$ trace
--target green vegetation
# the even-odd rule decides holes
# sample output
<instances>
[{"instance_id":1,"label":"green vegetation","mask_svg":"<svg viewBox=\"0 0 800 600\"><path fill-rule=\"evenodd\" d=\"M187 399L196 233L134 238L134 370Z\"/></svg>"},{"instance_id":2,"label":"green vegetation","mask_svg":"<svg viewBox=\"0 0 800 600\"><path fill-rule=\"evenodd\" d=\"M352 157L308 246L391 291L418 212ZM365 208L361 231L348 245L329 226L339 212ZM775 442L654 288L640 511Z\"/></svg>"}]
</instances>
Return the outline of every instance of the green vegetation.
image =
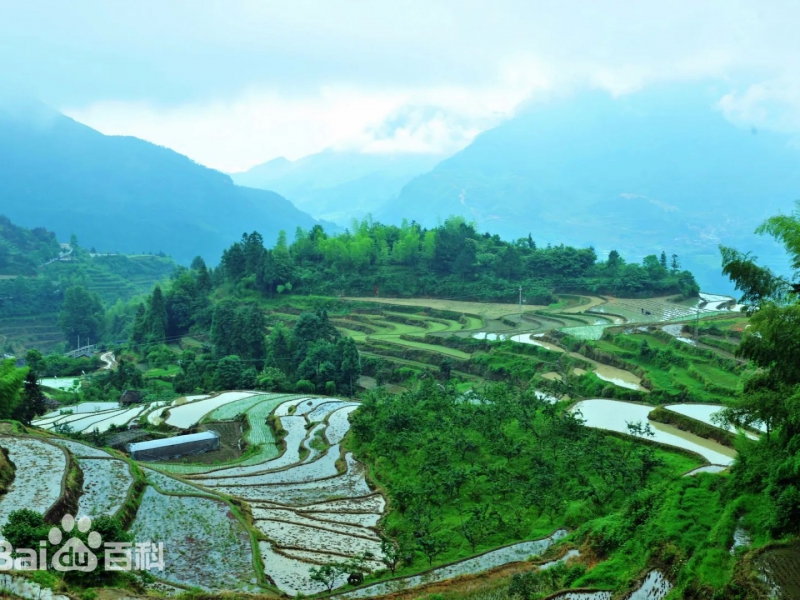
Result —
<instances>
[{"instance_id":1,"label":"green vegetation","mask_svg":"<svg viewBox=\"0 0 800 600\"><path fill-rule=\"evenodd\" d=\"M652 482L660 482L692 468L697 462L685 456L672 457L668 466L663 452L652 445L607 435L583 426L571 413L536 396L531 389L517 390L505 385L487 386L480 395L462 396L452 386L442 390L429 378L413 391L394 396L378 390L367 395L360 409L352 415L351 450L372 464L372 477L388 492L394 509L386 521L387 532L411 557L403 570L453 561L513 541L542 537L560 525L572 528L619 508L627 498Z\"/></svg>"},{"instance_id":2,"label":"green vegetation","mask_svg":"<svg viewBox=\"0 0 800 600\"><path fill-rule=\"evenodd\" d=\"M0 215L0 276L35 275L40 265L59 256L61 249L53 233L41 228L30 230L16 226L5 216Z\"/></svg>"},{"instance_id":3,"label":"green vegetation","mask_svg":"<svg viewBox=\"0 0 800 600\"><path fill-rule=\"evenodd\" d=\"M71 348L77 344L77 336L96 342L117 339L129 317L124 314L124 302L137 295L150 292L154 283L167 277L176 267L175 262L164 256L144 255L140 256L100 255L80 247L74 237L68 248L62 249L52 234L42 229L29 230L12 225L5 217L0 216L0 343L7 351L16 352L31 348L51 350L65 341Z\"/></svg>"},{"instance_id":4,"label":"green vegetation","mask_svg":"<svg viewBox=\"0 0 800 600\"><path fill-rule=\"evenodd\" d=\"M515 301L519 284L525 289L528 303L548 305L555 301L553 291L578 288L589 293L608 293L625 296L645 296L675 294L694 296L700 290L690 273L653 255L646 257L642 265L627 264L617 251L612 251L605 262L598 263L595 250L561 246L539 248L530 236L510 243L489 234L478 234L473 226L458 218L451 218L437 228L423 229L416 225L389 226L367 220L353 223L352 231L329 237L319 225L307 232L299 229L291 246L283 233L273 249L265 250L260 234L246 235L222 254L221 271L224 280L237 288L258 291L269 295L291 293L337 295L440 296L470 299Z\"/></svg>"}]
</instances>

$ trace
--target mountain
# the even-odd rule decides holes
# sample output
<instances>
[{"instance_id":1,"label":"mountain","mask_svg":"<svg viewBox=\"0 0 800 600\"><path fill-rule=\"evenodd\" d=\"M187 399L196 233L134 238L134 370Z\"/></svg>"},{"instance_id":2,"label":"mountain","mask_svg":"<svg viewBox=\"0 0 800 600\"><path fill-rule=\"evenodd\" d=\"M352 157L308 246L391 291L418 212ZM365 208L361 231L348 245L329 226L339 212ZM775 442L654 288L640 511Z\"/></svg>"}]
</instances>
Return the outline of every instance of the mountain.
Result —
<instances>
[{"instance_id":1,"label":"mountain","mask_svg":"<svg viewBox=\"0 0 800 600\"><path fill-rule=\"evenodd\" d=\"M407 217L429 226L454 213L503 236L515 239L531 233L535 241L595 246L600 254L614 249L636 258L663 250L677 254L705 286L730 289L729 283L719 275L718 243L736 245L785 264L775 244L751 235L757 224L779 210L791 210L800 190L800 151L788 136L736 126L715 108L716 96L698 88L660 87L614 99L600 91L533 105L513 119L478 136L471 145L405 185L398 198L375 212L379 220L397 223Z\"/></svg>"},{"instance_id":2,"label":"mountain","mask_svg":"<svg viewBox=\"0 0 800 600\"><path fill-rule=\"evenodd\" d=\"M256 166L245 172L232 174L233 181L238 184L256 188L273 190L289 199L301 209L319 218L346 224L353 218L361 218L383 205L396 199L403 186L416 176L428 171L445 157L441 155L401 153L389 154L369 154L331 150L328 150L293 161L281 157Z\"/></svg>"},{"instance_id":3,"label":"mountain","mask_svg":"<svg viewBox=\"0 0 800 600\"><path fill-rule=\"evenodd\" d=\"M127 253L164 252L185 264L198 254L214 262L226 247L246 231L258 230L267 241L275 241L281 228L292 233L298 225L308 229L317 222L276 193L236 186L227 175L202 166L175 152L132 137L106 136L69 118L38 105L0 106L0 212L26 227L47 227L64 240L76 233L81 245L102 251Z\"/></svg>"}]
</instances>

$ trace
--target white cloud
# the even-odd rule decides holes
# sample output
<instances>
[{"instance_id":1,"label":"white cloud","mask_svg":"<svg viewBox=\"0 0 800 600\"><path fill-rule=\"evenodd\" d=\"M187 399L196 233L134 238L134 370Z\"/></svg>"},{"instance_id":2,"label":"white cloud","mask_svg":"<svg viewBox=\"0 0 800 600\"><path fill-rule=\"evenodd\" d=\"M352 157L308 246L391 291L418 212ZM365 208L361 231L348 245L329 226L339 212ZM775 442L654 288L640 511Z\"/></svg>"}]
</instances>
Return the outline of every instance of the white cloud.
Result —
<instances>
[{"instance_id":1,"label":"white cloud","mask_svg":"<svg viewBox=\"0 0 800 600\"><path fill-rule=\"evenodd\" d=\"M294 159L332 146L371 152L454 152L509 115L533 93L563 94L589 87L624 95L655 83L713 78L725 82L749 81L752 86L726 96L719 105L730 120L800 132L800 39L796 33L800 4L777 0L723 0L642 2L638 0L566 0L556 3L543 0L411 0L401 3L376 3L369 0L298 0L288 3L239 0L201 2L142 0L132 8L80 0L66 4L32 0L0 8L0 53L16 57L0 70L0 87L30 86L44 101L66 108L65 113L105 133L134 135L174 149L204 164L227 171L241 170L279 155Z\"/></svg>"},{"instance_id":2,"label":"white cloud","mask_svg":"<svg viewBox=\"0 0 800 600\"><path fill-rule=\"evenodd\" d=\"M737 124L786 133L800 133L800 82L794 79L783 77L750 85L743 91L733 91L723 96L719 102L719 107L728 119Z\"/></svg>"},{"instance_id":3,"label":"white cloud","mask_svg":"<svg viewBox=\"0 0 800 600\"><path fill-rule=\"evenodd\" d=\"M488 89L471 89L454 86L415 90L393 89L360 89L352 87L326 86L313 95L291 96L272 91L251 90L236 100L161 107L143 103L99 102L84 108L66 108L65 114L108 135L132 135L175 150L202 164L230 172L240 171L278 156L294 159L331 147L372 153L387 152L406 152L448 154L467 146L477 134L511 116L516 106L536 89L546 85L544 79L517 75Z\"/></svg>"}]
</instances>

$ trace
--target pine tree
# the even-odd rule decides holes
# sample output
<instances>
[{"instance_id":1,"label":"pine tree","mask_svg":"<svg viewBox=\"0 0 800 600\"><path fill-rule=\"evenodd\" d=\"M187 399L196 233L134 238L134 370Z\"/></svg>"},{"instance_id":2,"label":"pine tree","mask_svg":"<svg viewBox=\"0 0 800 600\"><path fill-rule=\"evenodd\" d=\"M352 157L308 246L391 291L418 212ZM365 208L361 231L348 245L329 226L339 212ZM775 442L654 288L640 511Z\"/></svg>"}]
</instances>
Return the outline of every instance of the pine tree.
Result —
<instances>
[{"instance_id":1,"label":"pine tree","mask_svg":"<svg viewBox=\"0 0 800 600\"><path fill-rule=\"evenodd\" d=\"M168 316L164 296L160 286L156 285L150 298L148 314L147 315L147 340L153 343L163 343L166 338L168 323Z\"/></svg>"},{"instance_id":2,"label":"pine tree","mask_svg":"<svg viewBox=\"0 0 800 600\"><path fill-rule=\"evenodd\" d=\"M142 302L138 307L134 322L131 340L133 344L138 345L143 344L145 341L147 333L147 318L145 306Z\"/></svg>"}]
</instances>

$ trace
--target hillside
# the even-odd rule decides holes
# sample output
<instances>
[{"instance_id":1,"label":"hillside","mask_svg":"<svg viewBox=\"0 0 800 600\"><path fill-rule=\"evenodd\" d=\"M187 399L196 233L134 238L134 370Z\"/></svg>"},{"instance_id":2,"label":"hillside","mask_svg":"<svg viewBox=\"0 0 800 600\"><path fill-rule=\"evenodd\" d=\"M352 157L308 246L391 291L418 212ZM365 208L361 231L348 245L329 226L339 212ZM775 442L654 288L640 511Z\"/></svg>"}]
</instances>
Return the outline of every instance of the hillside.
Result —
<instances>
[{"instance_id":1,"label":"hillside","mask_svg":"<svg viewBox=\"0 0 800 600\"><path fill-rule=\"evenodd\" d=\"M30 230L15 225L6 217L0 214L0 276L30 275L35 274L40 265L58 256L61 249L53 233L41 228Z\"/></svg>"},{"instance_id":2,"label":"hillside","mask_svg":"<svg viewBox=\"0 0 800 600\"><path fill-rule=\"evenodd\" d=\"M311 227L315 221L276 193L235 186L227 175L204 167L175 152L132 137L106 136L38 104L12 108L0 108L0 209L15 222L28 227L46 226L64 240L75 233L86 247L96 247L99 251L128 253L163 252L186 264L199 254L213 260L229 242L247 229L258 227L268 239L274 240L281 229L292 231L298 226Z\"/></svg>"},{"instance_id":3,"label":"hillside","mask_svg":"<svg viewBox=\"0 0 800 600\"><path fill-rule=\"evenodd\" d=\"M512 239L531 233L538 243L592 244L602 254L613 247L634 259L643 257L650 247L662 245L679 248L686 267L692 269L702 286L729 289L729 283L720 277L717 244L740 245L752 235L752 224L779 210L789 211L800 186L800 152L787 136L736 127L714 106L720 97L696 88L655 89L615 98L599 92L534 104L515 118L478 136L471 145L405 185L399 198L375 213L381 221L398 223L405 217L429 226L455 213ZM768 241L753 249L762 259L777 258L777 247Z\"/></svg>"},{"instance_id":4,"label":"hillside","mask_svg":"<svg viewBox=\"0 0 800 600\"><path fill-rule=\"evenodd\" d=\"M298 207L318 218L345 224L354 218L362 219L367 213L373 212L386 203L395 200L405 184L413 178L430 170L444 157L440 155L399 153L387 154L369 154L331 150L328 150L293 161L281 157L256 166L245 172L232 174L235 183L255 188L272 190L286 197Z\"/></svg>"},{"instance_id":5,"label":"hillside","mask_svg":"<svg viewBox=\"0 0 800 600\"><path fill-rule=\"evenodd\" d=\"M63 340L63 333L56 321L63 302L65 290L71 286L79 285L98 295L103 304L109 307L120 301L124 302L137 295L149 292L156 283L167 278L175 271L177 264L169 257L153 255L101 255L90 252L78 246L60 245L53 233L41 228L31 230L15 225L5 217L0 216L0 248L6 249L5 262L0 262L0 344L4 350L17 351L26 348L50 349Z\"/></svg>"}]
</instances>

